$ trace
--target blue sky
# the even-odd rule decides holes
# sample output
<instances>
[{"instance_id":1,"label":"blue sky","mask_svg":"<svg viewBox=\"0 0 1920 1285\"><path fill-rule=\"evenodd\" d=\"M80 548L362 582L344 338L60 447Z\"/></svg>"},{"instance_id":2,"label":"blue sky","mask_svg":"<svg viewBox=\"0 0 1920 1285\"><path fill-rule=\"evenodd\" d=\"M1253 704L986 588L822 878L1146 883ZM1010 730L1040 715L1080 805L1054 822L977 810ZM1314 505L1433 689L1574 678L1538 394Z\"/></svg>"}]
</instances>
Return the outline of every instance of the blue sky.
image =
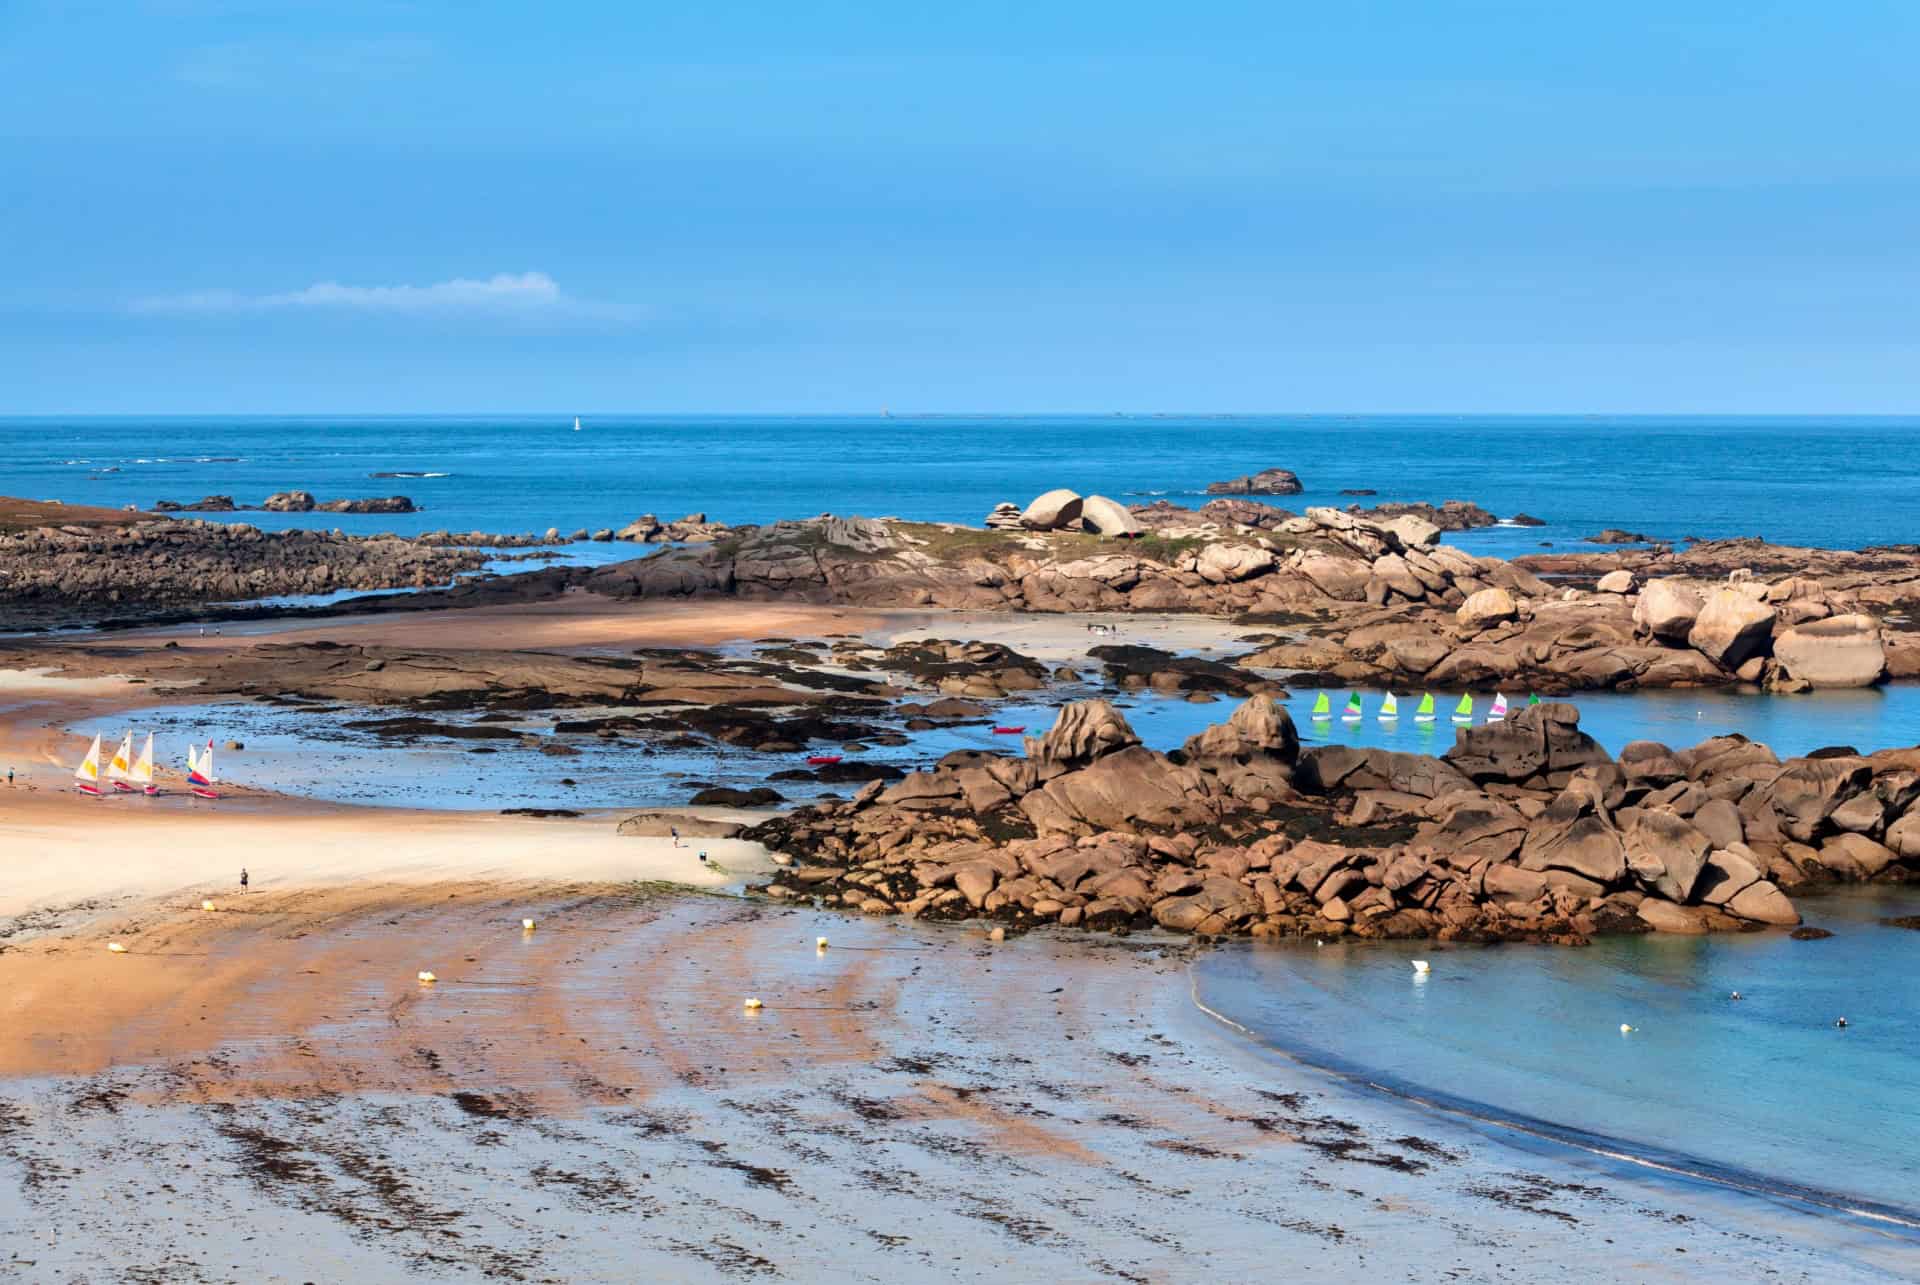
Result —
<instances>
[{"instance_id":1,"label":"blue sky","mask_svg":"<svg viewBox=\"0 0 1920 1285\"><path fill-rule=\"evenodd\" d=\"M1220 3L572 3L548 6L356 0L0 0L0 413L329 411L1420 410L1911 412L1920 407L1920 77L1920 5L1900 2L1557 5L1483 0Z\"/></svg>"}]
</instances>

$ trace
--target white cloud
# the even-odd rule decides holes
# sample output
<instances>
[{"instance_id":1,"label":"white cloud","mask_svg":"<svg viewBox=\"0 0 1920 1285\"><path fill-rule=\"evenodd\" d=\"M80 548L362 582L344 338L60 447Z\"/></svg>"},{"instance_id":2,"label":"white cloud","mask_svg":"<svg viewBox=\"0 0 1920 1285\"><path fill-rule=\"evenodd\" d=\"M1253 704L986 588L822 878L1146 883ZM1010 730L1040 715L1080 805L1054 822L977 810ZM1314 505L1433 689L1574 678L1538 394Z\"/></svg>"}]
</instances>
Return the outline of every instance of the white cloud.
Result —
<instances>
[{"instance_id":1,"label":"white cloud","mask_svg":"<svg viewBox=\"0 0 1920 1285\"><path fill-rule=\"evenodd\" d=\"M518 316L631 316L631 310L603 304L590 304L565 294L553 278L542 272L502 273L483 279L460 278L424 285L350 285L328 280L289 292L249 294L228 290L206 290L134 300L132 311L149 314L202 315L283 311L354 313Z\"/></svg>"}]
</instances>

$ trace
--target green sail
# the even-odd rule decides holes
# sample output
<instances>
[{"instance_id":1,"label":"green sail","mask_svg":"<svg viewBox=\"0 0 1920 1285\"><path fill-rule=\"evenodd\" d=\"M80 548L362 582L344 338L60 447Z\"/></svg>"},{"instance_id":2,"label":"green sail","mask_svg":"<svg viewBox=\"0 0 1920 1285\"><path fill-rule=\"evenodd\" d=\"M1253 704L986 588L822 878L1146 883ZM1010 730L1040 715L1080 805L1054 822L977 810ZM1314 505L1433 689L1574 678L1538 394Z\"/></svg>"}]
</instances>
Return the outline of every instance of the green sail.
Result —
<instances>
[{"instance_id":1,"label":"green sail","mask_svg":"<svg viewBox=\"0 0 1920 1285\"><path fill-rule=\"evenodd\" d=\"M1346 706L1346 711L1350 713L1358 713L1362 712L1362 703L1361 698L1358 692L1353 692L1350 696Z\"/></svg>"},{"instance_id":2,"label":"green sail","mask_svg":"<svg viewBox=\"0 0 1920 1285\"><path fill-rule=\"evenodd\" d=\"M1416 713L1425 714L1433 714L1435 706L1433 695L1429 692L1423 695L1416 709Z\"/></svg>"},{"instance_id":3,"label":"green sail","mask_svg":"<svg viewBox=\"0 0 1920 1285\"><path fill-rule=\"evenodd\" d=\"M1455 709L1456 715L1471 715L1473 708L1473 701L1471 693L1465 693L1461 698Z\"/></svg>"},{"instance_id":4,"label":"green sail","mask_svg":"<svg viewBox=\"0 0 1920 1285\"><path fill-rule=\"evenodd\" d=\"M1312 713L1315 718L1321 718L1330 717L1331 708L1329 698L1326 692L1322 691L1318 695L1312 708Z\"/></svg>"}]
</instances>

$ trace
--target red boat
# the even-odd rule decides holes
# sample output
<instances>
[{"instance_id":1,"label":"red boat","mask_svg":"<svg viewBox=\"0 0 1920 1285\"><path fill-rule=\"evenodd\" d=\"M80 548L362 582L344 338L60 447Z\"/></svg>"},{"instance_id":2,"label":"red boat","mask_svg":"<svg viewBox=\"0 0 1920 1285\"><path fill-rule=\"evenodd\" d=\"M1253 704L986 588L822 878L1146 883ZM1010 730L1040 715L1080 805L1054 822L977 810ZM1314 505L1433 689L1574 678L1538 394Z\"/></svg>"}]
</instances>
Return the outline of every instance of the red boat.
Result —
<instances>
[{"instance_id":1,"label":"red boat","mask_svg":"<svg viewBox=\"0 0 1920 1285\"><path fill-rule=\"evenodd\" d=\"M1020 726L997 726L993 728L993 735L1014 735L1024 733L1025 729L1024 725Z\"/></svg>"},{"instance_id":2,"label":"red boat","mask_svg":"<svg viewBox=\"0 0 1920 1285\"><path fill-rule=\"evenodd\" d=\"M838 764L843 760L841 755L813 755L806 759L807 764L813 766L820 766Z\"/></svg>"}]
</instances>

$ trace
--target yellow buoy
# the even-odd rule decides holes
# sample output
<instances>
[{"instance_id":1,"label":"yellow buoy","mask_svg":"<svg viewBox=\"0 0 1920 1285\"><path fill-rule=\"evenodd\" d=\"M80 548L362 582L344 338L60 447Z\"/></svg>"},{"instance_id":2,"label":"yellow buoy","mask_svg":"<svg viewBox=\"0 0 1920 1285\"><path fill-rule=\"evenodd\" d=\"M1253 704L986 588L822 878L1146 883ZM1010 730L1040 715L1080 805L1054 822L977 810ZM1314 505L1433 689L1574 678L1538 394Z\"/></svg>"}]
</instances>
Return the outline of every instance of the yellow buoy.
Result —
<instances>
[{"instance_id":1,"label":"yellow buoy","mask_svg":"<svg viewBox=\"0 0 1920 1285\"><path fill-rule=\"evenodd\" d=\"M205 912L212 912L216 908L214 902L210 900L204 900L201 904L201 909Z\"/></svg>"},{"instance_id":2,"label":"yellow buoy","mask_svg":"<svg viewBox=\"0 0 1920 1285\"><path fill-rule=\"evenodd\" d=\"M423 983L432 983L437 980L436 976L432 971L422 970L417 975L419 981Z\"/></svg>"},{"instance_id":3,"label":"yellow buoy","mask_svg":"<svg viewBox=\"0 0 1920 1285\"><path fill-rule=\"evenodd\" d=\"M828 940L824 935L816 938L816 949L826 949L829 944Z\"/></svg>"},{"instance_id":4,"label":"yellow buoy","mask_svg":"<svg viewBox=\"0 0 1920 1285\"><path fill-rule=\"evenodd\" d=\"M1622 1034L1626 1034L1634 1032L1636 1028L1626 1023L1622 1023L1619 1029Z\"/></svg>"},{"instance_id":5,"label":"yellow buoy","mask_svg":"<svg viewBox=\"0 0 1920 1285\"><path fill-rule=\"evenodd\" d=\"M522 923L523 930L532 931L535 927L535 921L531 918L523 918Z\"/></svg>"},{"instance_id":6,"label":"yellow buoy","mask_svg":"<svg viewBox=\"0 0 1920 1285\"><path fill-rule=\"evenodd\" d=\"M118 942L108 942L107 949L112 953L126 953L126 947Z\"/></svg>"},{"instance_id":7,"label":"yellow buoy","mask_svg":"<svg viewBox=\"0 0 1920 1285\"><path fill-rule=\"evenodd\" d=\"M748 1010L760 1010L763 1006L762 1001L756 997L749 997L744 1000L744 1007Z\"/></svg>"}]
</instances>

